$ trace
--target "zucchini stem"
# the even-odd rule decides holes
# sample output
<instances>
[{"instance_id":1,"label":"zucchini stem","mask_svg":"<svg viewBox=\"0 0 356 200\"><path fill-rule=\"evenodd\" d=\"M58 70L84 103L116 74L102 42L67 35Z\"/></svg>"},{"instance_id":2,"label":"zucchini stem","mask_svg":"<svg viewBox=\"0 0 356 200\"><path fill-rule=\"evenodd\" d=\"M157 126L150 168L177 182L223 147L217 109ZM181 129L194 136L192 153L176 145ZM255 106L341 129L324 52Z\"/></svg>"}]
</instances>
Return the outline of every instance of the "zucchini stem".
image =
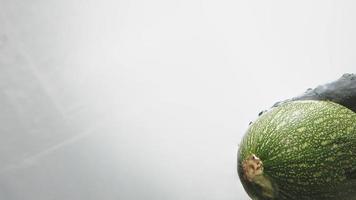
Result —
<instances>
[{"instance_id":1,"label":"zucchini stem","mask_svg":"<svg viewBox=\"0 0 356 200\"><path fill-rule=\"evenodd\" d=\"M254 154L252 154L243 161L243 167L244 175L245 179L246 179L251 182L255 179L256 176L263 174L263 164L261 160Z\"/></svg>"},{"instance_id":2,"label":"zucchini stem","mask_svg":"<svg viewBox=\"0 0 356 200\"><path fill-rule=\"evenodd\" d=\"M275 190L276 185L273 185L270 179L267 175L263 174L263 169L264 171L262 160L254 154L252 154L245 159L242 164L243 170L243 175L245 179L254 184L258 185L261 189L261 194L264 198L265 199L274 199L276 196L276 188Z\"/></svg>"}]
</instances>

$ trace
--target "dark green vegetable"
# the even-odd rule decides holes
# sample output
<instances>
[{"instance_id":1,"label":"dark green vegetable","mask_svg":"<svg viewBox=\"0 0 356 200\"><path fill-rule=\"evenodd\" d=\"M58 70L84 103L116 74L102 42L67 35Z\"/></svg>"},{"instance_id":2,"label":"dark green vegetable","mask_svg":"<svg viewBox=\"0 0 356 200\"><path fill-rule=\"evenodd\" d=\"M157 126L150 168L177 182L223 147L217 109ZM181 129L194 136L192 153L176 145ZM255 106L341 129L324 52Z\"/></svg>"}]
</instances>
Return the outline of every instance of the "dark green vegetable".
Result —
<instances>
[{"instance_id":1,"label":"dark green vegetable","mask_svg":"<svg viewBox=\"0 0 356 200\"><path fill-rule=\"evenodd\" d=\"M303 94L299 96L281 102L277 102L274 106L275 107L283 103L291 101L302 100L316 100L331 101L337 103L346 107L356 112L356 74L345 74L340 78L333 82L318 86L314 89L309 89Z\"/></svg>"},{"instance_id":2,"label":"dark green vegetable","mask_svg":"<svg viewBox=\"0 0 356 200\"><path fill-rule=\"evenodd\" d=\"M356 200L356 79L355 75L347 74L338 80L309 90L303 95L275 104L269 111L262 113L256 121L251 124L241 143L238 153L238 174L245 189L252 199L263 200L335 200Z\"/></svg>"}]
</instances>

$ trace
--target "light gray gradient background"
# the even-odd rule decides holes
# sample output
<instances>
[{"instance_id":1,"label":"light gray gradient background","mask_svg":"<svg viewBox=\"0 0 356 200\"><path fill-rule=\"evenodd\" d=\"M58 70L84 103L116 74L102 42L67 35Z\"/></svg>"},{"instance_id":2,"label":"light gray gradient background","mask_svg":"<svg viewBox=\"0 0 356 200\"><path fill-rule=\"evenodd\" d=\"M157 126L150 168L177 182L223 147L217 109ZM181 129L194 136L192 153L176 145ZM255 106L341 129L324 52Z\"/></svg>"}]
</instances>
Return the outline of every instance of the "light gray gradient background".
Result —
<instances>
[{"instance_id":1,"label":"light gray gradient background","mask_svg":"<svg viewBox=\"0 0 356 200\"><path fill-rule=\"evenodd\" d=\"M187 0L101 0L0 0L0 199L7 200L182 200L225 200L248 199L238 179L236 171L236 156L237 146L249 123L256 118L258 112L271 106L274 102L300 94L307 88L339 78L344 72L356 72L356 1L318 0L287 1Z\"/></svg>"}]
</instances>

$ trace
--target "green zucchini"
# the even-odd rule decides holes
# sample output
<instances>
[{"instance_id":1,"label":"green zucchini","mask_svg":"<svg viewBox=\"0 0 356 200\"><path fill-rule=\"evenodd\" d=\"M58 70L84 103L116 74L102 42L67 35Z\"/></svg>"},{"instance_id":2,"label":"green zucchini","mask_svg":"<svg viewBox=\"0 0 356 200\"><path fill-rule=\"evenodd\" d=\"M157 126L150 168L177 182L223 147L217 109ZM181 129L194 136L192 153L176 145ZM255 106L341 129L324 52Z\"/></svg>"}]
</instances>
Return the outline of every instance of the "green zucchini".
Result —
<instances>
[{"instance_id":1,"label":"green zucchini","mask_svg":"<svg viewBox=\"0 0 356 200\"><path fill-rule=\"evenodd\" d=\"M300 100L312 100L331 101L342 105L356 112L356 74L345 74L340 78L333 82L322 85L320 85L314 89L309 88L305 93L296 97L280 102L275 103L274 107L286 102Z\"/></svg>"},{"instance_id":2,"label":"green zucchini","mask_svg":"<svg viewBox=\"0 0 356 200\"><path fill-rule=\"evenodd\" d=\"M263 200L356 200L356 80L355 75L347 74L335 82L326 84L313 89L309 89L305 94L277 103L269 110L261 114L256 121L251 124L241 142L238 152L238 174L245 190L252 199Z\"/></svg>"}]
</instances>

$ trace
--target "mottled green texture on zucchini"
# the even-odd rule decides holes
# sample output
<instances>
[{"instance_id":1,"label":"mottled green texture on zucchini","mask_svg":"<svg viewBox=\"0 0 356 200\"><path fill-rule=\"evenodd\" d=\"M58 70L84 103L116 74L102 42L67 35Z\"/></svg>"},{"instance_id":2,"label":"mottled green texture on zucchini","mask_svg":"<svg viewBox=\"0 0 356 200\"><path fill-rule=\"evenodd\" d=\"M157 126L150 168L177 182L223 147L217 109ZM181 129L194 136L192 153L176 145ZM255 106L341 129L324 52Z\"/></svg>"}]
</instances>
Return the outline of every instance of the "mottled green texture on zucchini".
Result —
<instances>
[{"instance_id":1,"label":"mottled green texture on zucchini","mask_svg":"<svg viewBox=\"0 0 356 200\"><path fill-rule=\"evenodd\" d=\"M238 174L245 189L252 199L263 200L335 200L356 200L356 113L348 108L332 101L316 100L295 100L286 101L264 113L250 126L240 145L238 153ZM262 165L258 168L256 164Z\"/></svg>"}]
</instances>

